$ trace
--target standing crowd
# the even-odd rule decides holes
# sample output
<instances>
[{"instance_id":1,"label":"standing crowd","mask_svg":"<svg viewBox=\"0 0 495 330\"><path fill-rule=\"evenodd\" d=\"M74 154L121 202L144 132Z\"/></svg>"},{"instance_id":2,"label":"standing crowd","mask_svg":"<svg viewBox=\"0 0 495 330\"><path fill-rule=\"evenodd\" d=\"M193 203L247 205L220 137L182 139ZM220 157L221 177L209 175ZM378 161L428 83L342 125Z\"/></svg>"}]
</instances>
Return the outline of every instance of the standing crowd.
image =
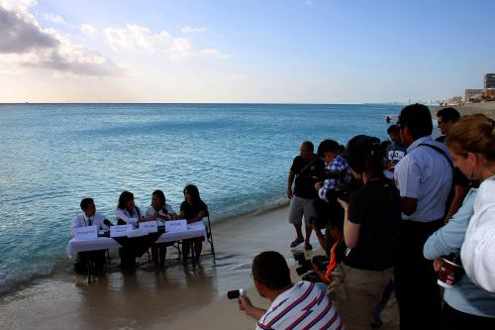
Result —
<instances>
[{"instance_id":1,"label":"standing crowd","mask_svg":"<svg viewBox=\"0 0 495 330\"><path fill-rule=\"evenodd\" d=\"M495 329L495 122L484 115L478 114L461 117L456 109L446 108L437 112L437 121L442 137L433 139L433 122L430 109L422 104L413 104L402 109L397 123L388 128L390 140L381 142L378 138L362 135L355 136L343 147L333 140L322 140L315 153L313 144L307 141L302 144L289 172L287 193L290 200L289 222L295 227L296 238L290 245L292 249L302 244L305 250L312 250L310 240L313 230L327 258L313 258L310 271L305 273L301 281L293 285L284 258L275 252L265 252L256 257L253 263L253 277L258 292L273 303L267 311L254 307L247 297L239 297L240 309L258 320L258 329L340 329L344 327L351 330L378 328L382 325L381 313L393 293L397 299L401 329ZM321 285L327 285L334 294L332 302Z\"/></svg>"}]
</instances>

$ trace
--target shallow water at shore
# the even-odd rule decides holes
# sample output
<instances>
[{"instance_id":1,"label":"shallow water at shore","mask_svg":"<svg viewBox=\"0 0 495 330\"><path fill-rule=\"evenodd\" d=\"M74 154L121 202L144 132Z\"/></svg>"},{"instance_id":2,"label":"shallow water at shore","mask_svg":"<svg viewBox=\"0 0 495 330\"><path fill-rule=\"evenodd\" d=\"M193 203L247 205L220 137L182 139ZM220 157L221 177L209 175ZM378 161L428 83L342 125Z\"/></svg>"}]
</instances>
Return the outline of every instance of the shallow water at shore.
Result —
<instances>
[{"instance_id":1,"label":"shallow water at shore","mask_svg":"<svg viewBox=\"0 0 495 330\"><path fill-rule=\"evenodd\" d=\"M98 210L111 219L120 192L125 189L135 193L137 203L142 209L148 205L151 191L163 188L171 205L177 209L182 199L181 190L186 183L193 182L199 186L204 199L208 204L215 220L271 207L283 201L288 169L301 141L308 139L316 142L331 137L343 143L352 135L362 133L385 136L384 115L398 112L399 106L377 105L303 105L211 104L29 104L25 105L0 105L2 153L0 160L0 217L2 221L0 225L0 294L37 276L51 274L60 267L65 270L65 248L69 235L68 226L73 216L80 212L78 203L82 197L90 195L95 198Z\"/></svg>"},{"instance_id":2,"label":"shallow water at shore","mask_svg":"<svg viewBox=\"0 0 495 330\"><path fill-rule=\"evenodd\" d=\"M88 285L83 277L61 273L53 277L39 280L34 284L0 298L0 323L3 329L66 329L69 324L71 329L152 329L158 324L166 324L177 319L222 299L228 290L239 288L249 288L252 284L250 276L252 258L259 252L270 249L279 251L291 257L288 245L292 236L291 229L287 222L287 208L281 208L261 215L238 217L214 226L217 255L217 262L214 266L211 256L203 256L201 265L195 268L191 265L185 266L175 260L173 253L169 253L167 267L164 271L157 271L150 265L142 265L134 275L125 275L118 271L113 271L93 284ZM210 248L205 245L205 253Z\"/></svg>"}]
</instances>

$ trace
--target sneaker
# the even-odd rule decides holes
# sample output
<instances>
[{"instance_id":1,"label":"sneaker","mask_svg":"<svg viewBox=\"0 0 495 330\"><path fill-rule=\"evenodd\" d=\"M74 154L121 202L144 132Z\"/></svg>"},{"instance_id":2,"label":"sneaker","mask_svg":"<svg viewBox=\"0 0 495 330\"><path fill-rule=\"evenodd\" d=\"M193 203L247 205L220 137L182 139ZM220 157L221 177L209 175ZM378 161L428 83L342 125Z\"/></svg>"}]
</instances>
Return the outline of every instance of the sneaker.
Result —
<instances>
[{"instance_id":1,"label":"sneaker","mask_svg":"<svg viewBox=\"0 0 495 330\"><path fill-rule=\"evenodd\" d=\"M304 239L301 238L297 238L297 239L293 241L290 245L291 248L295 248L296 247L305 241L304 240Z\"/></svg>"},{"instance_id":2,"label":"sneaker","mask_svg":"<svg viewBox=\"0 0 495 330\"><path fill-rule=\"evenodd\" d=\"M308 251L308 250L312 250L312 245L309 243L305 244L305 245L304 249Z\"/></svg>"}]
</instances>

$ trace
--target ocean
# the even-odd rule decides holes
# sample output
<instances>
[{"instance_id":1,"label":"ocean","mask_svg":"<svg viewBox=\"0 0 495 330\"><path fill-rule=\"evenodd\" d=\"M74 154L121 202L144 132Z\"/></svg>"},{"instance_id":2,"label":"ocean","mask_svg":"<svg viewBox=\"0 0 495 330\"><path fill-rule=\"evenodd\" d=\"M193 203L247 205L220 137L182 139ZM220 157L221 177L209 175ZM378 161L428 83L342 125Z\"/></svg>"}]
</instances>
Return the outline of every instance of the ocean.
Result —
<instances>
[{"instance_id":1,"label":"ocean","mask_svg":"<svg viewBox=\"0 0 495 330\"><path fill-rule=\"evenodd\" d=\"M90 196L95 199L97 210L113 220L119 194L125 189L134 193L137 205L143 209L149 205L152 191L159 189L164 190L168 202L177 210L183 199L182 190L187 183L194 183L199 187L202 197L209 206L213 222L242 214L270 209L287 201L285 196L288 170L301 142L305 140L313 140L316 148L321 139L332 138L344 143L355 134L365 134L385 138L387 125L384 119L386 115L399 113L400 106L390 105L209 104L3 104L0 110L0 293L40 276L51 274L58 266L67 262L65 250L69 237L69 230L72 218L80 212L79 204L82 197Z\"/></svg>"}]
</instances>

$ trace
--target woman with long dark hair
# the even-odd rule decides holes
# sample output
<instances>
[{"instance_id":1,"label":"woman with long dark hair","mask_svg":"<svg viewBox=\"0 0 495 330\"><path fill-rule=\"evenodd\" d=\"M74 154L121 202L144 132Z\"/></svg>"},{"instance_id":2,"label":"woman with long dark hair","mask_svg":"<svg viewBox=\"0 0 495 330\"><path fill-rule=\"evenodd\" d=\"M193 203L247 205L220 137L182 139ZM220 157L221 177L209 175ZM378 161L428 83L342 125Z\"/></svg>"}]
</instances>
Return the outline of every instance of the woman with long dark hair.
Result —
<instances>
[{"instance_id":1,"label":"woman with long dark hair","mask_svg":"<svg viewBox=\"0 0 495 330\"><path fill-rule=\"evenodd\" d=\"M118 205L115 213L117 221L119 225L124 224L132 224L136 226L138 222L142 220L140 209L135 205L133 193L127 191L123 191L119 197Z\"/></svg>"},{"instance_id":2,"label":"woman with long dark hair","mask_svg":"<svg viewBox=\"0 0 495 330\"><path fill-rule=\"evenodd\" d=\"M202 200L200 196L199 189L194 184L189 184L183 189L184 199L180 207L180 213L178 217L181 218L186 219L188 223L192 223L200 221L205 217L209 215L207 206ZM202 243L205 238L194 238L196 239L187 240L183 242L183 257L185 262L189 254L191 246L191 244L193 245L195 254L195 262L198 262L201 254L202 248Z\"/></svg>"}]
</instances>

